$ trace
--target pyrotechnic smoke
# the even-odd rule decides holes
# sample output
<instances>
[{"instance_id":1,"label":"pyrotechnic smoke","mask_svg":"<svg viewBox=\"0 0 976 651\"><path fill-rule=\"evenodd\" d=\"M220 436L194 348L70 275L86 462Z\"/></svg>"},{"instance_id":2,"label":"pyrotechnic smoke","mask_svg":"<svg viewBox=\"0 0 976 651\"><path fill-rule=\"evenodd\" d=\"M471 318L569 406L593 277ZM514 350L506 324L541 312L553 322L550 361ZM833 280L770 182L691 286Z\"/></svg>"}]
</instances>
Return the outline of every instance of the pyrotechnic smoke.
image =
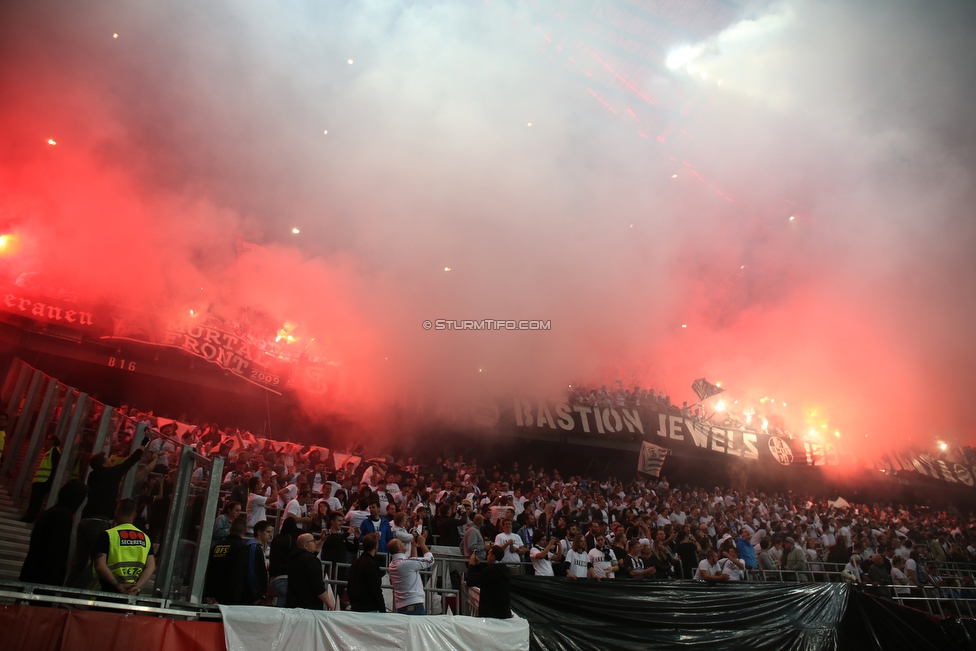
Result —
<instances>
[{"instance_id":1,"label":"pyrotechnic smoke","mask_svg":"<svg viewBox=\"0 0 976 651\"><path fill-rule=\"evenodd\" d=\"M604 3L307 3L232 2L10 2L0 12L0 220L21 246L7 261L11 272L34 271L93 296L180 312L196 305L259 309L322 340L343 371L340 402L308 407L316 412L398 403L431 411L492 400L510 393L557 394L570 382L644 384L689 401L695 377L724 381L730 399L778 398L799 430L814 408L849 440L930 443L936 435L972 443L967 386L974 360L973 227L973 8L963 3L774 3L657 9ZM424 319L540 319L552 322L548 332L423 330ZM238 262L233 242L239 237L262 246L259 265Z\"/></svg>"}]
</instances>

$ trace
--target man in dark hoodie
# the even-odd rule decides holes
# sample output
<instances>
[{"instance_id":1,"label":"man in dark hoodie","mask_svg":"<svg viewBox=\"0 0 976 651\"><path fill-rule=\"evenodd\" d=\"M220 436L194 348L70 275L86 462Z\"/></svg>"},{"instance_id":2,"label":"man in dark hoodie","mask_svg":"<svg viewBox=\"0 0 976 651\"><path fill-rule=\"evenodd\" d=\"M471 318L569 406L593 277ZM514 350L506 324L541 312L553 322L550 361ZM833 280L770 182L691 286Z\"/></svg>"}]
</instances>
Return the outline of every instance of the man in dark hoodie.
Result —
<instances>
[{"instance_id":1,"label":"man in dark hoodie","mask_svg":"<svg viewBox=\"0 0 976 651\"><path fill-rule=\"evenodd\" d=\"M243 539L246 529L246 519L241 515L233 521L227 536L213 544L207 569L205 593L208 603L231 604L253 603L253 599L249 601L242 599L248 572L248 556L247 545Z\"/></svg>"},{"instance_id":2,"label":"man in dark hoodie","mask_svg":"<svg viewBox=\"0 0 976 651\"><path fill-rule=\"evenodd\" d=\"M31 535L28 552L23 564L20 575L20 581L60 586L64 584L67 571L69 551L74 516L87 495L87 488L80 480L71 480L60 489L56 505L40 514L36 521Z\"/></svg>"}]
</instances>

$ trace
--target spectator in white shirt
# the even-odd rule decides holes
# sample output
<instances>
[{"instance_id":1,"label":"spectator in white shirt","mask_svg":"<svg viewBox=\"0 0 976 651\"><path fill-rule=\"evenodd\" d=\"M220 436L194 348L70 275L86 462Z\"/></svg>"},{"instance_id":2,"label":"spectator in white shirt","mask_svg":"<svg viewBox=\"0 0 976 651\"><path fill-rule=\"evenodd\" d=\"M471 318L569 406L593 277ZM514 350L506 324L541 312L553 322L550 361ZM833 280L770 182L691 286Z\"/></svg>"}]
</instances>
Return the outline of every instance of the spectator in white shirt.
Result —
<instances>
[{"instance_id":1,"label":"spectator in white shirt","mask_svg":"<svg viewBox=\"0 0 976 651\"><path fill-rule=\"evenodd\" d=\"M323 502L327 504L332 511L342 511L342 505L338 498L333 496L333 483L327 482L322 485L322 497L317 500L313 505L313 511L317 512L319 503Z\"/></svg>"},{"instance_id":2,"label":"spectator in white shirt","mask_svg":"<svg viewBox=\"0 0 976 651\"><path fill-rule=\"evenodd\" d=\"M588 557L593 568L594 578L598 579L609 578L614 578L614 573L618 566L618 562L611 549L607 548L605 535L600 534L596 536L595 547L588 552Z\"/></svg>"},{"instance_id":3,"label":"spectator in white shirt","mask_svg":"<svg viewBox=\"0 0 976 651\"><path fill-rule=\"evenodd\" d=\"M378 498L380 506L381 513L385 513L388 505L393 501L390 493L388 493L386 481L384 479L380 479L374 492Z\"/></svg>"},{"instance_id":4,"label":"spectator in white shirt","mask_svg":"<svg viewBox=\"0 0 976 651\"><path fill-rule=\"evenodd\" d=\"M843 579L848 582L860 584L864 582L863 573L861 569L862 556L855 554L845 566L841 574Z\"/></svg>"},{"instance_id":5,"label":"spectator in white shirt","mask_svg":"<svg viewBox=\"0 0 976 651\"><path fill-rule=\"evenodd\" d=\"M284 518L293 517L296 521L300 530L307 529L312 520L308 514L307 505L311 497L311 493L307 488L298 493L296 498L289 501L285 507Z\"/></svg>"},{"instance_id":6,"label":"spectator in white shirt","mask_svg":"<svg viewBox=\"0 0 976 651\"><path fill-rule=\"evenodd\" d=\"M362 522L369 518L370 514L368 506L369 502L364 498L346 513L344 520L347 524L358 530L361 526Z\"/></svg>"},{"instance_id":7,"label":"spectator in white shirt","mask_svg":"<svg viewBox=\"0 0 976 651\"><path fill-rule=\"evenodd\" d=\"M511 519L506 518L502 523L502 533L499 533L495 538L494 544L504 550L504 556L500 561L505 564L510 565L513 571L517 571L520 569L521 555L528 551L520 535L512 533L513 523Z\"/></svg>"},{"instance_id":8,"label":"spectator in white shirt","mask_svg":"<svg viewBox=\"0 0 976 651\"><path fill-rule=\"evenodd\" d=\"M535 531L533 538L533 545L530 552L530 556L535 576L545 576L550 577L555 575L552 566L553 550L557 548L557 538L551 538L547 539L544 531L540 529Z\"/></svg>"},{"instance_id":9,"label":"spectator in white shirt","mask_svg":"<svg viewBox=\"0 0 976 651\"><path fill-rule=\"evenodd\" d=\"M279 497L279 502L275 505L280 508L284 507L291 501L295 499L300 491L300 488L297 483L290 483L285 486L285 494Z\"/></svg>"},{"instance_id":10,"label":"spectator in white shirt","mask_svg":"<svg viewBox=\"0 0 976 651\"><path fill-rule=\"evenodd\" d=\"M389 565L390 582L393 588L394 598L394 607L398 613L409 615L425 615L425 596L421 571L428 569L433 565L434 559L426 544L426 537L422 535L416 538L416 545L424 556L420 557L414 556L408 557L403 543L397 539L392 540L387 547L392 556Z\"/></svg>"},{"instance_id":11,"label":"spectator in white shirt","mask_svg":"<svg viewBox=\"0 0 976 651\"><path fill-rule=\"evenodd\" d=\"M707 582L723 582L731 580L729 575L724 573L722 564L720 564L717 552L713 549L707 552L706 558L700 562L697 570L693 578L696 580L703 580Z\"/></svg>"},{"instance_id":12,"label":"spectator in white shirt","mask_svg":"<svg viewBox=\"0 0 976 651\"><path fill-rule=\"evenodd\" d=\"M738 558L737 548L734 545L729 547L726 553L727 557L720 562L722 569L722 573L728 575L730 581L741 581L745 572L745 566L743 561Z\"/></svg>"},{"instance_id":13,"label":"spectator in white shirt","mask_svg":"<svg viewBox=\"0 0 976 651\"><path fill-rule=\"evenodd\" d=\"M261 479L257 477L252 477L249 481L249 491L247 509L247 527L249 531L253 529L254 524L263 520L267 520L266 513L266 506L270 498L269 494L274 495L275 499L284 494L285 489L278 490L273 478L268 484L262 484Z\"/></svg>"},{"instance_id":14,"label":"spectator in white shirt","mask_svg":"<svg viewBox=\"0 0 976 651\"><path fill-rule=\"evenodd\" d=\"M905 562L901 556L896 555L891 560L892 567L891 572L891 578L896 596L909 596L911 593L910 583L908 578L903 571Z\"/></svg>"},{"instance_id":15,"label":"spectator in white shirt","mask_svg":"<svg viewBox=\"0 0 976 651\"><path fill-rule=\"evenodd\" d=\"M590 560L587 553L587 545L585 536L581 534L577 534L573 540L572 548L565 555L565 561L567 564L567 576L572 579L587 578L595 578L595 574Z\"/></svg>"}]
</instances>

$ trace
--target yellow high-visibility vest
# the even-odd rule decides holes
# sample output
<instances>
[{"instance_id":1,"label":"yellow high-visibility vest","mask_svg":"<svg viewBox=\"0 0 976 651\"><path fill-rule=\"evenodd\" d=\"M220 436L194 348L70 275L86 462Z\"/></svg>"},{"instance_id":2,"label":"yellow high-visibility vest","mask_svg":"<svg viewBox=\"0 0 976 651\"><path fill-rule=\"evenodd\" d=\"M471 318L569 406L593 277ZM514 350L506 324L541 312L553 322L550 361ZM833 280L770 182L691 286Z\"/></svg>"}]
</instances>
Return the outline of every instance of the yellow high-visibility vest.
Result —
<instances>
[{"instance_id":1,"label":"yellow high-visibility vest","mask_svg":"<svg viewBox=\"0 0 976 651\"><path fill-rule=\"evenodd\" d=\"M33 479L33 483L38 483L47 481L50 478L52 470L52 457L55 450L57 450L60 455L61 449L54 445L43 457Z\"/></svg>"},{"instance_id":2,"label":"yellow high-visibility vest","mask_svg":"<svg viewBox=\"0 0 976 651\"><path fill-rule=\"evenodd\" d=\"M109 550L106 561L107 566L119 583L135 583L140 577L145 567L148 556L151 549L151 541L145 533L132 524L123 524L106 531L109 537ZM93 567L94 578L98 578L97 573Z\"/></svg>"}]
</instances>

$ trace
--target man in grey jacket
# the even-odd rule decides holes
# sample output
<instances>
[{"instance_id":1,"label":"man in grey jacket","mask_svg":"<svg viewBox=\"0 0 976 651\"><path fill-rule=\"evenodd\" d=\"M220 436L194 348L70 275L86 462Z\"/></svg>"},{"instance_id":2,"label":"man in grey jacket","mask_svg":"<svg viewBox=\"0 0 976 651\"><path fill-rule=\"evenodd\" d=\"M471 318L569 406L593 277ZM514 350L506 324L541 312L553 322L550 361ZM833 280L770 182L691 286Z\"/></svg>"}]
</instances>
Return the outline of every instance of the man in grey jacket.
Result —
<instances>
[{"instance_id":1,"label":"man in grey jacket","mask_svg":"<svg viewBox=\"0 0 976 651\"><path fill-rule=\"evenodd\" d=\"M806 554L802 548L798 546L793 538L789 537L784 540L784 552L781 561L782 569L787 570L798 571L797 579L802 582L810 580L809 576L801 572L808 569L808 566Z\"/></svg>"},{"instance_id":2,"label":"man in grey jacket","mask_svg":"<svg viewBox=\"0 0 976 651\"><path fill-rule=\"evenodd\" d=\"M483 515L477 514L472 521L468 523L460 546L461 552L464 557L469 558L473 552L481 562L486 561L486 545L481 531L484 521Z\"/></svg>"}]
</instances>

